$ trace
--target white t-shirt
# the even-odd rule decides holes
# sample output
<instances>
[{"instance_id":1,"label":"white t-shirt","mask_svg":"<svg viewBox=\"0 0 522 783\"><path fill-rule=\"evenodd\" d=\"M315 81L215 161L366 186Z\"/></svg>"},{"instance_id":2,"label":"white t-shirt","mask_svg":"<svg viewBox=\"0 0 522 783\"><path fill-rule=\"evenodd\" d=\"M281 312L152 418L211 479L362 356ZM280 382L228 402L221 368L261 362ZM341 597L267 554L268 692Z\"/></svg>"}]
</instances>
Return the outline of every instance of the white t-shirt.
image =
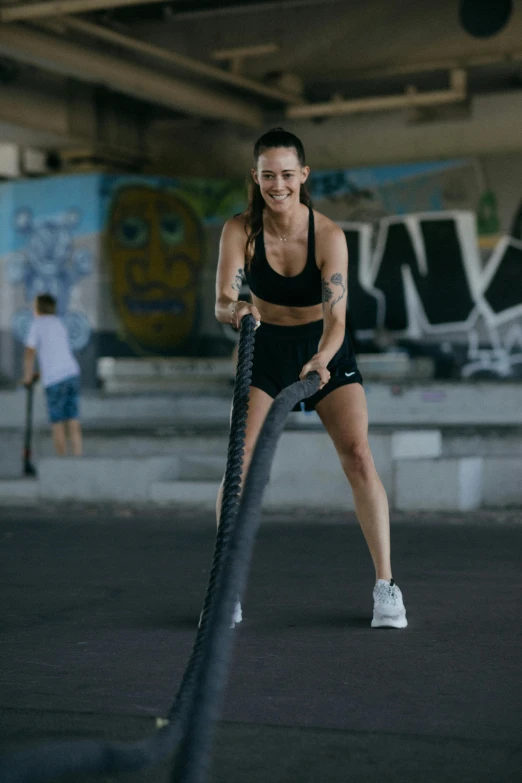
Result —
<instances>
[{"instance_id":1,"label":"white t-shirt","mask_svg":"<svg viewBox=\"0 0 522 783\"><path fill-rule=\"evenodd\" d=\"M43 387L47 387L60 382L67 378L80 374L80 368L71 350L66 329L61 320L56 315L39 315L34 318L25 343L27 347L36 349Z\"/></svg>"}]
</instances>

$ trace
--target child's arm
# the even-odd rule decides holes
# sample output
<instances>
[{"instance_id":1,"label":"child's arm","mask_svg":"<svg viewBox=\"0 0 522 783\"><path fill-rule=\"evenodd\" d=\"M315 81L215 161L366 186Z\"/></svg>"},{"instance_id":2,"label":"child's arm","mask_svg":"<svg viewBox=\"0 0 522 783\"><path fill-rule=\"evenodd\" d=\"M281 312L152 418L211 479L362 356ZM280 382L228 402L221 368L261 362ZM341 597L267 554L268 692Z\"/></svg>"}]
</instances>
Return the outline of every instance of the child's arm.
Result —
<instances>
[{"instance_id":1,"label":"child's arm","mask_svg":"<svg viewBox=\"0 0 522 783\"><path fill-rule=\"evenodd\" d=\"M24 356L23 365L24 367L23 380L24 385L28 386L33 382L34 376L34 365L36 353L36 349L29 347L25 347L24 352Z\"/></svg>"}]
</instances>

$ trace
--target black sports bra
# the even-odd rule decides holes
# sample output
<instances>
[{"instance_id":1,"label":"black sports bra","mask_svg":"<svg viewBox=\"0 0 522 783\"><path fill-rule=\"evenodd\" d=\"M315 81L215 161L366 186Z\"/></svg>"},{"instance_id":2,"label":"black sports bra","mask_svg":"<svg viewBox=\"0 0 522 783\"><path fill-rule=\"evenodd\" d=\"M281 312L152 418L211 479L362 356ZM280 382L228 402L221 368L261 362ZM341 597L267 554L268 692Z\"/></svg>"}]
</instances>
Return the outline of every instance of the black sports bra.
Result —
<instances>
[{"instance_id":1,"label":"black sports bra","mask_svg":"<svg viewBox=\"0 0 522 783\"><path fill-rule=\"evenodd\" d=\"M309 218L307 260L304 268L298 275L287 277L279 274L271 267L267 260L262 229L255 241L255 253L250 265L245 264L245 278L250 288L251 292L261 299L270 303L292 307L305 307L322 303L321 280L321 274L316 264L315 251L315 231L313 210L309 207Z\"/></svg>"}]
</instances>

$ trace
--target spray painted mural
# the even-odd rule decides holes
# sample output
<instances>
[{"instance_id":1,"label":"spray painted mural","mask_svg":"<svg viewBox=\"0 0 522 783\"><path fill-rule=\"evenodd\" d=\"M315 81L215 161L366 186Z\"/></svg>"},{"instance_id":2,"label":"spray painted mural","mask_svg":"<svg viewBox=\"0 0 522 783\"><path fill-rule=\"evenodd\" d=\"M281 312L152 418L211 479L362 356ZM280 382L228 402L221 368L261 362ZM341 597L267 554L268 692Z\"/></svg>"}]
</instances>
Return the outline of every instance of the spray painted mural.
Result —
<instances>
[{"instance_id":1,"label":"spray painted mural","mask_svg":"<svg viewBox=\"0 0 522 783\"><path fill-rule=\"evenodd\" d=\"M316 202L321 210L320 201L340 204L352 219L339 222L346 234L350 259L349 313L357 338L363 343L387 332L389 344L439 346L446 352L455 351L462 377L485 376L510 377L522 375L522 242L520 237L501 234L495 195L487 186L476 161L454 161L436 164L421 164L316 176L312 182ZM447 209L448 204L461 208ZM419 205L427 210L419 212Z\"/></svg>"},{"instance_id":2,"label":"spray painted mural","mask_svg":"<svg viewBox=\"0 0 522 783\"><path fill-rule=\"evenodd\" d=\"M91 335L92 325L79 297L80 281L91 275L93 268L93 252L77 238L84 233L87 223L82 206L75 199L77 192L69 180L58 194L58 188L50 189L47 181L40 183L20 183L13 191L10 232L12 250L6 258L6 280L13 288L13 300L18 302L11 316L11 326L14 335L20 342L24 341L33 316L32 308L35 297L41 293L49 293L57 299L57 311L65 323L73 349L79 352L87 345ZM22 297L15 295L17 290L21 292Z\"/></svg>"},{"instance_id":3,"label":"spray painted mural","mask_svg":"<svg viewBox=\"0 0 522 783\"><path fill-rule=\"evenodd\" d=\"M4 336L7 328L18 346L24 342L32 317L33 302L37 294L46 292L56 296L60 315L66 324L73 347L79 353L89 345L90 364L95 360L94 353L108 349L112 355L155 354L177 354L190 346L201 325L201 272L207 258L205 226L225 219L231 211L241 209L244 203L244 183L236 180L205 180L87 174L0 184L0 278L3 282L0 327ZM9 347L10 359L4 349L4 370L10 375L17 353Z\"/></svg>"},{"instance_id":4,"label":"spray painted mural","mask_svg":"<svg viewBox=\"0 0 522 783\"><path fill-rule=\"evenodd\" d=\"M182 179L113 177L104 179L106 226L106 249L110 270L112 300L122 337L138 353L166 355L182 352L194 345L194 338L198 336L201 318L202 274L207 255L205 225L214 221L223 221L223 216L245 196L235 181L207 182L202 180Z\"/></svg>"},{"instance_id":5,"label":"spray painted mural","mask_svg":"<svg viewBox=\"0 0 522 783\"><path fill-rule=\"evenodd\" d=\"M201 270L204 259L205 242L201 223L197 215L186 202L167 189L137 184L128 184L117 189L110 205L108 221L107 246L114 306L128 341L138 349L156 353L169 353L184 346L197 328Z\"/></svg>"},{"instance_id":6,"label":"spray painted mural","mask_svg":"<svg viewBox=\"0 0 522 783\"><path fill-rule=\"evenodd\" d=\"M376 330L388 330L396 338L408 338L420 342L451 344L465 345L464 363L461 370L463 376L489 373L504 377L519 373L515 367L522 364L522 241L506 236L501 239L484 267L479 254L475 215L469 212L440 212L387 218L380 221L374 247L372 243L374 228L369 224L342 223L349 248L351 269L350 276L349 311L359 339L371 339Z\"/></svg>"}]
</instances>

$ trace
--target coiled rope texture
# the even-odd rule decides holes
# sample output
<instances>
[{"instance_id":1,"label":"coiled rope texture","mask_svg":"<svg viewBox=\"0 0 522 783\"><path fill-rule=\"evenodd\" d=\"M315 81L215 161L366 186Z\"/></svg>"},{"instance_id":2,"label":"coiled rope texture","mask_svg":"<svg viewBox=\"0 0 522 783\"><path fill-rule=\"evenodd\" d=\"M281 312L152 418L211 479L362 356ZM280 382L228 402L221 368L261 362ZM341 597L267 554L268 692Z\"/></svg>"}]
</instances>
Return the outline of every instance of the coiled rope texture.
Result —
<instances>
[{"instance_id":1,"label":"coiled rope texture","mask_svg":"<svg viewBox=\"0 0 522 783\"><path fill-rule=\"evenodd\" d=\"M0 758L0 782L5 783L49 783L65 776L84 775L97 776L137 770L159 763L177 751L171 777L172 783L203 783L208 768L214 723L218 719L234 637L230 625L237 597L242 595L247 579L256 534L259 526L262 496L267 482L274 453L288 414L299 401L316 393L320 377L314 372L283 390L274 401L260 433L239 504L245 432L254 343L255 322L252 316L242 318L237 372L220 522L201 620L192 652L175 699L168 713L168 723L153 735L137 742L76 741L47 743Z\"/></svg>"}]
</instances>

